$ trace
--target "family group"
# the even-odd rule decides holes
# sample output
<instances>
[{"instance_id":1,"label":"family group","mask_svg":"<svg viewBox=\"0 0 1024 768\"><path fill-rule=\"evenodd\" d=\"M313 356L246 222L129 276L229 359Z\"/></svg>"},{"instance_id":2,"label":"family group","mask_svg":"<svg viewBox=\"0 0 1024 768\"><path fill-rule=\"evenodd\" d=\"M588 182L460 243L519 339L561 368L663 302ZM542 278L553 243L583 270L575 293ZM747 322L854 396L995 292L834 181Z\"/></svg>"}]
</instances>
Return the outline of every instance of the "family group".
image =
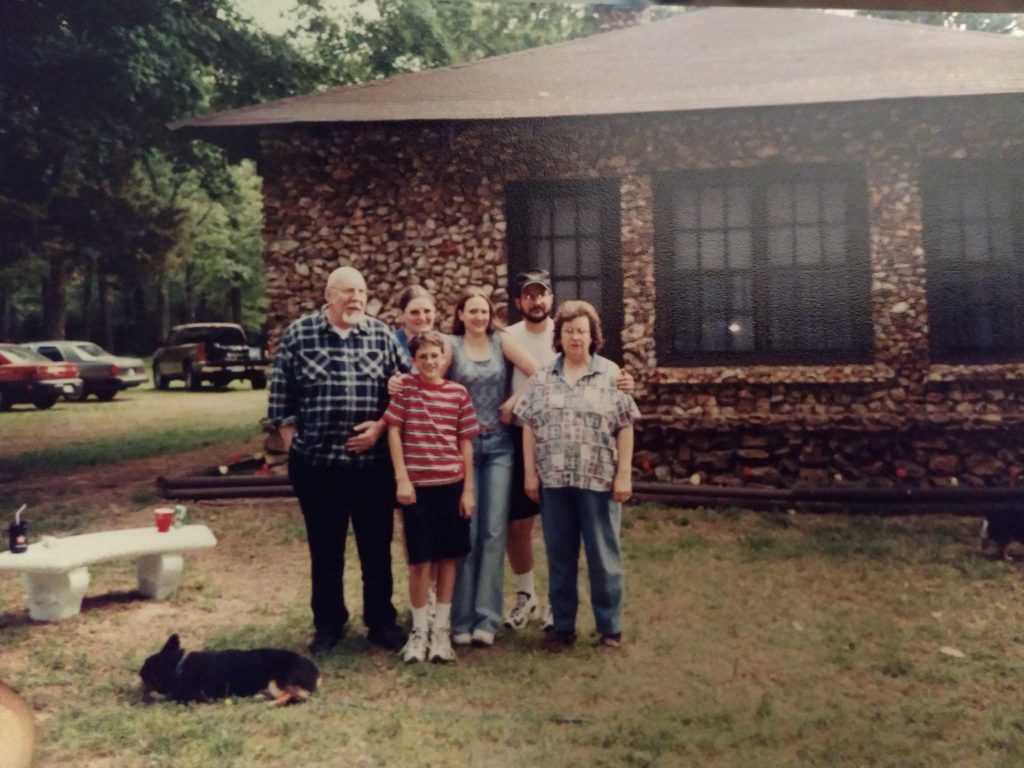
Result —
<instances>
[{"instance_id":1,"label":"family group","mask_svg":"<svg viewBox=\"0 0 1024 768\"><path fill-rule=\"evenodd\" d=\"M404 662L451 662L459 645L491 647L501 626L517 630L542 613L533 577L533 525L539 514L547 556L549 581L544 644L550 651L565 649L575 643L580 544L586 552L591 598L600 650L619 650L622 642L623 574L620 537L621 503L631 495L632 425L639 412L631 397L633 378L598 353L603 343L601 321L592 304L567 300L555 311L550 275L541 269L518 273L509 291L524 320L505 328L499 322L487 290L467 288L457 300L450 335L437 332L435 299L421 286L409 286L398 299L401 327L395 331L365 313L369 293L363 276L353 267L339 267L328 276L322 309L293 322L284 332L272 368L268 417L289 448L289 474L304 518L311 561L312 608L315 633L309 649L315 654L328 652L341 642L349 616L343 593L345 542L351 520L362 573L363 614L370 643L401 653ZM399 626L394 605L391 549L396 501L401 508L408 566L412 625L408 636ZM516 594L510 610L503 615L503 576L507 551Z\"/></svg>"}]
</instances>

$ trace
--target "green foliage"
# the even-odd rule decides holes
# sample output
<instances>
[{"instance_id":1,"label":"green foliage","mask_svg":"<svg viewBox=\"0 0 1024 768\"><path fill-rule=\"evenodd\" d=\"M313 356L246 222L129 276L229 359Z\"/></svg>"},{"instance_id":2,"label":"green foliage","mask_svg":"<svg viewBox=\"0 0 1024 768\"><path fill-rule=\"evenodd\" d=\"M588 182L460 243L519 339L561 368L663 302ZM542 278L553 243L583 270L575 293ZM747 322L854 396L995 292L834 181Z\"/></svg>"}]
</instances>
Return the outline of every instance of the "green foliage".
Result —
<instances>
[{"instance_id":1,"label":"green foliage","mask_svg":"<svg viewBox=\"0 0 1024 768\"><path fill-rule=\"evenodd\" d=\"M0 197L4 236L0 244L0 338L84 336L121 351L148 352L176 321L238 319L252 331L262 327L264 307L258 181L252 166L231 166L220 149L199 141L183 140L167 129L168 123L199 113L240 106L337 84L358 82L421 68L453 64L573 37L595 29L591 13L559 5L381 0L370 10L364 5L336 18L320 0L298 0L293 31L283 36L268 34L238 14L230 0L0 0Z\"/></svg>"},{"instance_id":2,"label":"green foliage","mask_svg":"<svg viewBox=\"0 0 1024 768\"><path fill-rule=\"evenodd\" d=\"M865 15L902 21L940 26L948 28L1010 34L1024 31L1024 14L1002 13L991 13L922 11L916 12L867 10L859 12Z\"/></svg>"}]
</instances>

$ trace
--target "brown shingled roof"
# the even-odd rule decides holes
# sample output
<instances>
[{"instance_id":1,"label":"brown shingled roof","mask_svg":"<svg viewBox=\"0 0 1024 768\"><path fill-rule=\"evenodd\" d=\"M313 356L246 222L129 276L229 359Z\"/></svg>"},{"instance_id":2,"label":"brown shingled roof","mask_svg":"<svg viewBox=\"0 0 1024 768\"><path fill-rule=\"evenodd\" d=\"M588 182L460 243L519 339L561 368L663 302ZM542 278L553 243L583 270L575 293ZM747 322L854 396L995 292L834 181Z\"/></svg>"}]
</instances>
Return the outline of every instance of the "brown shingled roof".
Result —
<instances>
[{"instance_id":1,"label":"brown shingled roof","mask_svg":"<svg viewBox=\"0 0 1024 768\"><path fill-rule=\"evenodd\" d=\"M1007 35L951 30L931 26L861 17L848 17L807 10L716 8L679 14L662 21L450 67L424 71L179 121L172 128L234 127L337 122L472 120L599 115L1024 92L1024 39Z\"/></svg>"}]
</instances>

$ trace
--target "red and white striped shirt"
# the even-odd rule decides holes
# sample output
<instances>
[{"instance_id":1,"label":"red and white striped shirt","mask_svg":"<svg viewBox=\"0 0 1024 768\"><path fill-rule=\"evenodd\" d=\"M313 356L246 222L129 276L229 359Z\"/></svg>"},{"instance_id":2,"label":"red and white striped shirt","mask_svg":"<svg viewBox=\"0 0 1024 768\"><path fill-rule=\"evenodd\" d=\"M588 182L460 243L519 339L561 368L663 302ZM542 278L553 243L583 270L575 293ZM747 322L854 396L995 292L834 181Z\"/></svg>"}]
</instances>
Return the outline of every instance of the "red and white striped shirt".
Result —
<instances>
[{"instance_id":1,"label":"red and white striped shirt","mask_svg":"<svg viewBox=\"0 0 1024 768\"><path fill-rule=\"evenodd\" d=\"M447 380L434 384L426 384L419 376L407 375L402 377L402 388L392 398L382 418L390 426L400 426L404 459L410 480L414 486L448 485L464 478L464 466L459 441L477 436L480 430L470 396L464 386Z\"/></svg>"}]
</instances>

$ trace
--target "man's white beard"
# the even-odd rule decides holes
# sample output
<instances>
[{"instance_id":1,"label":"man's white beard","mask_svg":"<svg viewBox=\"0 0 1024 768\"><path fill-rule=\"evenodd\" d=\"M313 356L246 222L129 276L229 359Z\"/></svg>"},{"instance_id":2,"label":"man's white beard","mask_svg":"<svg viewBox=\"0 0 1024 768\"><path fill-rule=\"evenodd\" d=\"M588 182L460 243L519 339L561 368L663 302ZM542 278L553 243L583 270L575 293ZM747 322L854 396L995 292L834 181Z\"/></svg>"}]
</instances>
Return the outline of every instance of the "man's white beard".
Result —
<instances>
[{"instance_id":1,"label":"man's white beard","mask_svg":"<svg viewBox=\"0 0 1024 768\"><path fill-rule=\"evenodd\" d=\"M342 321L347 325L355 325L359 323L363 317L365 313L364 311L357 311L353 312L346 312L341 315Z\"/></svg>"}]
</instances>

